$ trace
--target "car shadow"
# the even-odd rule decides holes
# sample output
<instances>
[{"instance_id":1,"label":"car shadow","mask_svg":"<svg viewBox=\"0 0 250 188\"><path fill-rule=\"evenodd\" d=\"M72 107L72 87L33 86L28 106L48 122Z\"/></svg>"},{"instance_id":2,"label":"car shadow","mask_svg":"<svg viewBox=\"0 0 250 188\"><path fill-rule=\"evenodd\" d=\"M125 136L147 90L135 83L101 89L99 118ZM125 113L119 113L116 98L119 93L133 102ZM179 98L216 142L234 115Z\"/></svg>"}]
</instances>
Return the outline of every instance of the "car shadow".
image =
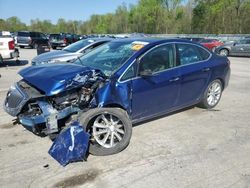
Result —
<instances>
[{"instance_id":1,"label":"car shadow","mask_svg":"<svg viewBox=\"0 0 250 188\"><path fill-rule=\"evenodd\" d=\"M23 66L28 64L30 62L27 60L7 60L3 61L3 63L0 63L0 67L15 66Z\"/></svg>"},{"instance_id":2,"label":"car shadow","mask_svg":"<svg viewBox=\"0 0 250 188\"><path fill-rule=\"evenodd\" d=\"M136 123L132 123L134 124L131 126L136 127L143 124L153 121L160 119L176 114L192 109L196 107L196 105L192 105L194 106L186 107L186 108L175 111L161 115L151 118L150 118L146 120L141 121Z\"/></svg>"}]
</instances>

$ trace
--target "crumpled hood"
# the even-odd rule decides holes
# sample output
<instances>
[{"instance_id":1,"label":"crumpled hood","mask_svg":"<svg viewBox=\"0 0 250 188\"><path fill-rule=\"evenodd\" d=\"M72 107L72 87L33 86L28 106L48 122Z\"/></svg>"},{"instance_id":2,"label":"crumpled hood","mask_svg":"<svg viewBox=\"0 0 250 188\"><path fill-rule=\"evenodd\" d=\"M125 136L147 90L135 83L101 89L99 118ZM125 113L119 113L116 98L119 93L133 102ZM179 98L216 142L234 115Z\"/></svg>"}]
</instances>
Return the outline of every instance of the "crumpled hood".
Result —
<instances>
[{"instance_id":1,"label":"crumpled hood","mask_svg":"<svg viewBox=\"0 0 250 188\"><path fill-rule=\"evenodd\" d=\"M57 59L55 60L66 61L71 60L76 58L81 55L83 54L79 53L72 53L62 50L54 50L56 51L47 52L39 55L32 59L32 63L35 65L37 65L43 62L48 62L46 61Z\"/></svg>"},{"instance_id":2,"label":"crumpled hood","mask_svg":"<svg viewBox=\"0 0 250 188\"><path fill-rule=\"evenodd\" d=\"M19 73L26 81L42 91L48 96L54 95L63 91L69 89L73 87L78 87L86 82L87 79L95 74L95 70L88 67L74 64L54 64L50 65L31 66L21 70Z\"/></svg>"}]
</instances>

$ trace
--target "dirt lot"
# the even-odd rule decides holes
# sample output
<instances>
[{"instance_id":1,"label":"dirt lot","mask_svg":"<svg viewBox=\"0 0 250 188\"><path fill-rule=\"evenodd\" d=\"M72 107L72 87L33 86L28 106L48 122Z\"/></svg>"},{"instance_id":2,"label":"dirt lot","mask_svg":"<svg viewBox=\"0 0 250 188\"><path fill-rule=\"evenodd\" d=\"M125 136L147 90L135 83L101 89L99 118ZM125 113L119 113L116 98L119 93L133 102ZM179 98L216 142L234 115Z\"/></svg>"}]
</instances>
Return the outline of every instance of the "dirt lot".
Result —
<instances>
[{"instance_id":1,"label":"dirt lot","mask_svg":"<svg viewBox=\"0 0 250 188\"><path fill-rule=\"evenodd\" d=\"M197 108L193 108L138 125L134 128L131 142L126 150L116 155L103 157L89 156L87 162L74 163L63 168L47 154L48 150L52 143L48 138L41 138L32 134L21 126L12 124L12 118L0 108L0 187L74 187L100 187L104 188L117 187L193 187L250 187L250 62L250 58L241 58L231 57L231 63L232 73L229 87L224 92L220 104L214 109L209 111ZM18 66L9 62L7 67L0 66L0 100L2 105L6 92L12 83L21 78L17 75L17 71L29 65L31 58L35 56L35 50L27 49L20 49L22 64Z\"/></svg>"}]
</instances>

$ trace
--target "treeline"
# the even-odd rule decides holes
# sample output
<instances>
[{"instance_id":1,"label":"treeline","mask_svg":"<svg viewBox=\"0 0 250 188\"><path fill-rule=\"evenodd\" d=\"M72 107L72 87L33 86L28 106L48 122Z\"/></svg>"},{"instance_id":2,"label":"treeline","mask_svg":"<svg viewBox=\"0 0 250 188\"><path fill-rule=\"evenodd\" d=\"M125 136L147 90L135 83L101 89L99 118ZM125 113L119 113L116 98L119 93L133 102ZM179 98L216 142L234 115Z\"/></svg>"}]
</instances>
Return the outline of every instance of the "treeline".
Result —
<instances>
[{"instance_id":1,"label":"treeline","mask_svg":"<svg viewBox=\"0 0 250 188\"><path fill-rule=\"evenodd\" d=\"M123 4L117 8L115 12L102 15L93 15L86 21L67 21L63 18L59 19L55 25L49 20L32 19L29 25L22 23L20 19L16 17L12 17L5 20L0 18L0 30L18 31L23 30L27 30L38 31L48 33L53 33L64 32L81 34L104 33L114 34L117 33L128 33L135 32L152 34L153 33L157 34L182 33L209 33L213 34L226 33L230 34L239 33L250 33L250 0L170 0L139 0L138 5L129 5Z\"/></svg>"}]
</instances>

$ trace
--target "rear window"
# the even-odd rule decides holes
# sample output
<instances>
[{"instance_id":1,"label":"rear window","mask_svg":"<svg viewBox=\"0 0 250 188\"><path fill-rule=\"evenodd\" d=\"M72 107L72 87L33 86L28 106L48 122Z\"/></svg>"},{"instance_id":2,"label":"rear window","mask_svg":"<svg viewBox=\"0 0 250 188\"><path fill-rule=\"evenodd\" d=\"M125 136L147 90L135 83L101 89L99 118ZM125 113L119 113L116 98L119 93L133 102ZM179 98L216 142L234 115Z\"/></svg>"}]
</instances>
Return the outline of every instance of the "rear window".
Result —
<instances>
[{"instance_id":1,"label":"rear window","mask_svg":"<svg viewBox=\"0 0 250 188\"><path fill-rule=\"evenodd\" d=\"M85 39L87 40L82 40L72 44L62 50L70 52L75 52L94 42L95 41L89 40Z\"/></svg>"},{"instance_id":2,"label":"rear window","mask_svg":"<svg viewBox=\"0 0 250 188\"><path fill-rule=\"evenodd\" d=\"M31 36L30 35L30 33L28 32L18 32L18 36L27 37Z\"/></svg>"},{"instance_id":3,"label":"rear window","mask_svg":"<svg viewBox=\"0 0 250 188\"><path fill-rule=\"evenodd\" d=\"M48 37L51 39L62 40L64 37L64 35L56 34L52 34Z\"/></svg>"},{"instance_id":4,"label":"rear window","mask_svg":"<svg viewBox=\"0 0 250 188\"><path fill-rule=\"evenodd\" d=\"M210 55L207 51L200 47L190 44L177 44L177 48L180 62L181 65L184 65L199 62L208 59Z\"/></svg>"}]
</instances>

